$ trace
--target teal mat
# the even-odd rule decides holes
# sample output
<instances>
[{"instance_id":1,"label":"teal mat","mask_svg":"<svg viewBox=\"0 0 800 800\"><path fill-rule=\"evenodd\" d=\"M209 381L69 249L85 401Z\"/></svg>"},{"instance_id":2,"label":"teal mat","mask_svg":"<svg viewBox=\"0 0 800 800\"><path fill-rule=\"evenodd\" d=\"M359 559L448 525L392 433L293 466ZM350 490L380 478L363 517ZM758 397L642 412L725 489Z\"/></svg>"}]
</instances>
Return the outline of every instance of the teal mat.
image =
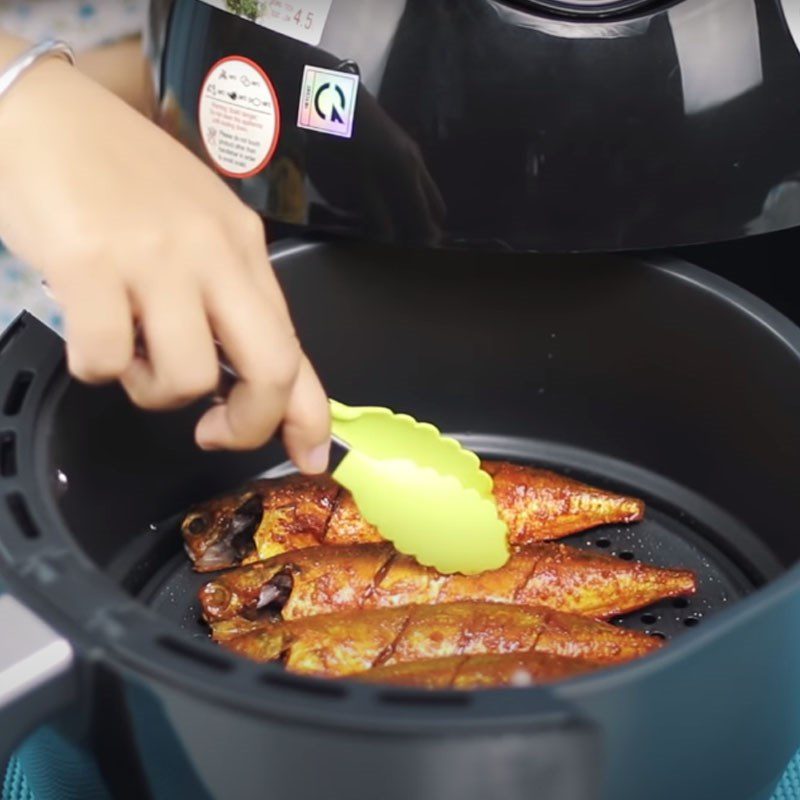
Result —
<instances>
[{"instance_id":1,"label":"teal mat","mask_svg":"<svg viewBox=\"0 0 800 800\"><path fill-rule=\"evenodd\" d=\"M62 800L62 795L49 792L38 797L34 795L26 779L19 761L15 758L11 762L4 782L1 800ZM789 766L772 800L800 800L800 752Z\"/></svg>"},{"instance_id":2,"label":"teal mat","mask_svg":"<svg viewBox=\"0 0 800 800\"><path fill-rule=\"evenodd\" d=\"M51 727L43 727L20 747L16 757L12 759L6 772L1 800L111 800L111 796L105 786L96 764L82 747L67 740Z\"/></svg>"},{"instance_id":3,"label":"teal mat","mask_svg":"<svg viewBox=\"0 0 800 800\"><path fill-rule=\"evenodd\" d=\"M798 754L789 766L772 800L800 800L800 754Z\"/></svg>"},{"instance_id":4,"label":"teal mat","mask_svg":"<svg viewBox=\"0 0 800 800\"><path fill-rule=\"evenodd\" d=\"M12 758L7 771L3 785L2 794L2 800L35 800L31 790L26 780L20 763L17 758Z\"/></svg>"}]
</instances>

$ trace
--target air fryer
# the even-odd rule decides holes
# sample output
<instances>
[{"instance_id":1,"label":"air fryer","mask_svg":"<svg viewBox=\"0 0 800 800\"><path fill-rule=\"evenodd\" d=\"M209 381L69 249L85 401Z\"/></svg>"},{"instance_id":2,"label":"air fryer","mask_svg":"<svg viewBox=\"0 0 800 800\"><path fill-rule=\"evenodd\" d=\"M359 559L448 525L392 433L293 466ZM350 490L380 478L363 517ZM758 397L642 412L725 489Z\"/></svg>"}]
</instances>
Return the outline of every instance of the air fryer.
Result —
<instances>
[{"instance_id":1,"label":"air fryer","mask_svg":"<svg viewBox=\"0 0 800 800\"><path fill-rule=\"evenodd\" d=\"M276 442L253 454L200 454L191 436L203 404L158 416L133 408L118 388L88 389L68 378L61 339L26 314L6 331L0 349L0 570L15 599L0 599L1 620L25 632L0 659L0 704L14 723L0 729L0 750L8 750L43 719L89 739L112 796L146 798L298 797L587 800L768 799L800 739L800 653L794 632L800 607L795 476L800 466L800 328L747 291L679 258L643 249L735 239L797 225L794 80L800 60L782 4L756 0L557 0L376 3L317 0L311 33L285 34L300 4L266 4L257 22L233 13L222 0L154 0L149 41L164 123L272 225L288 225L296 237L273 245L272 257L302 340L330 394L346 402L388 405L434 421L483 455L542 465L647 500L648 514L642 525L601 528L570 539L575 546L697 571L697 596L658 604L618 623L669 640L662 652L636 663L546 687L468 693L415 691L295 676L276 665L254 665L211 645L198 619L197 586L182 549L177 521L190 504L236 487L252 476L286 468L286 457ZM255 64L267 77L280 131L241 178L223 173L200 107L210 76L226 59ZM350 136L299 127L307 66L358 80L356 104L335 106ZM14 678L25 658L32 674Z\"/></svg>"}]
</instances>

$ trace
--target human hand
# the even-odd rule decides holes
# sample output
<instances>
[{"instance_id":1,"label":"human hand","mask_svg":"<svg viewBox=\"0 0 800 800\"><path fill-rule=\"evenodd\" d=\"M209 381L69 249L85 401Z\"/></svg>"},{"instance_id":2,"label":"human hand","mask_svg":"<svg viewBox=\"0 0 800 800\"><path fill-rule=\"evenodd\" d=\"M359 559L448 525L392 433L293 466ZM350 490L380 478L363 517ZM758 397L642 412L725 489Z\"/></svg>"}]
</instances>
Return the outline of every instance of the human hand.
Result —
<instances>
[{"instance_id":1,"label":"human hand","mask_svg":"<svg viewBox=\"0 0 800 800\"><path fill-rule=\"evenodd\" d=\"M0 102L0 235L12 250L43 274L64 311L69 369L77 378L93 384L119 380L135 404L152 410L178 407L213 391L220 379L214 339L218 339L240 377L225 402L209 410L197 424L196 441L205 448L247 449L262 445L282 422L287 451L303 472L320 472L327 466L330 418L325 393L296 336L282 292L269 263L262 221L200 160L127 105L65 63L53 60L36 65ZM145 342L146 356L137 355L133 343L139 329Z\"/></svg>"}]
</instances>

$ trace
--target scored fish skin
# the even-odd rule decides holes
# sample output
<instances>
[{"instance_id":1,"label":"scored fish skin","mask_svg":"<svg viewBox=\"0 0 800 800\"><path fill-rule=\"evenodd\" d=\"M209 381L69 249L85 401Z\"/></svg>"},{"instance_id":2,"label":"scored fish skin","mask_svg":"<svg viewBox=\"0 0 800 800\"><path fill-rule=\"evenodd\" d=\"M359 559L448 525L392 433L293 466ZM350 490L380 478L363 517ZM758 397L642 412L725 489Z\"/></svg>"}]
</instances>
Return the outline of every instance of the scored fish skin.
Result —
<instances>
[{"instance_id":1,"label":"scored fish skin","mask_svg":"<svg viewBox=\"0 0 800 800\"><path fill-rule=\"evenodd\" d=\"M695 576L691 571L664 569L553 543L540 543L517 549L503 568L475 575L443 575L397 552L387 543L336 547L324 546L283 554L267 561L230 571L209 582L200 591L199 598L206 622L216 622L240 615L251 616L270 603L280 601L274 610L287 620L347 610L456 602L469 600L528 605L540 605L595 618L606 619L636 610L668 597L692 595L696 588ZM282 583L283 592L273 587Z\"/></svg>"},{"instance_id":2,"label":"scored fish skin","mask_svg":"<svg viewBox=\"0 0 800 800\"><path fill-rule=\"evenodd\" d=\"M504 462L484 461L481 466L492 476L494 483L493 491L501 516L508 526L511 546L556 539L601 525L627 523L642 520L645 509L643 501L592 487L550 471Z\"/></svg>"},{"instance_id":3,"label":"scored fish skin","mask_svg":"<svg viewBox=\"0 0 800 800\"><path fill-rule=\"evenodd\" d=\"M566 657L586 659L602 664L624 663L642 655L642 638L647 641L661 644L663 640L653 636L619 628L609 624L595 621L587 618L563 612L551 611L538 643L536 650ZM618 636L614 633L636 634L629 637Z\"/></svg>"},{"instance_id":4,"label":"scored fish skin","mask_svg":"<svg viewBox=\"0 0 800 800\"><path fill-rule=\"evenodd\" d=\"M515 597L515 601L527 604L542 604L564 612L605 620L644 608L659 600L670 598L692 596L697 590L697 576L690 570L658 567L642 562L625 560L560 544L543 544L538 545L541 556L536 565L535 571L526 585Z\"/></svg>"},{"instance_id":5,"label":"scored fish skin","mask_svg":"<svg viewBox=\"0 0 800 800\"><path fill-rule=\"evenodd\" d=\"M580 659L563 657L534 651L495 655L456 656L434 659L427 659L374 668L364 673L356 674L349 677L360 682L393 686L443 690L449 689L470 690L511 687L521 688L544 684L579 676L601 669L601 665Z\"/></svg>"},{"instance_id":6,"label":"scored fish skin","mask_svg":"<svg viewBox=\"0 0 800 800\"><path fill-rule=\"evenodd\" d=\"M376 528L362 518L351 495L328 475L316 476L291 475L283 478L254 481L244 490L196 507L185 516L182 527L186 550L198 571L204 572L253 563L282 553L322 544L343 545L383 541ZM643 518L643 501L591 487L549 471L501 462L485 461L482 466L492 476L499 515L508 526L510 543L515 546L556 539L603 524L635 522Z\"/></svg>"},{"instance_id":7,"label":"scored fish skin","mask_svg":"<svg viewBox=\"0 0 800 800\"><path fill-rule=\"evenodd\" d=\"M339 613L285 622L264 622L260 628L220 642L229 650L256 661L281 660L290 671L325 677L337 677L366 671L374 667L431 658L490 653L497 654L533 651L565 656L572 655L600 664L624 663L657 650L663 643L654 637L569 614L562 614L543 607L513 606L491 603L463 602L433 606L414 606Z\"/></svg>"}]
</instances>

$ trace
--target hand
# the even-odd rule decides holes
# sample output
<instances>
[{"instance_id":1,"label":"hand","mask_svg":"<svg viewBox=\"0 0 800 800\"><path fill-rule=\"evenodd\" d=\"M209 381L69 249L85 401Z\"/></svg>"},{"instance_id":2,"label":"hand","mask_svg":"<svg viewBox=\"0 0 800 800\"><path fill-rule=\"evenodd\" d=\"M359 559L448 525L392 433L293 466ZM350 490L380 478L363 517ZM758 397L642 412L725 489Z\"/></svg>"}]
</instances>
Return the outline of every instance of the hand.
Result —
<instances>
[{"instance_id":1,"label":"hand","mask_svg":"<svg viewBox=\"0 0 800 800\"><path fill-rule=\"evenodd\" d=\"M35 66L0 102L0 235L19 256L41 271L65 312L69 371L90 384L119 380L135 404L150 409L174 408L214 391L219 377L214 338L218 339L241 378L223 404L208 410L197 426L196 439L203 448L251 449L264 443L282 421L286 449L303 472L320 472L327 466L330 418L325 393L293 330L288 309L268 259L262 221L201 161L124 103L65 63L54 60ZM135 355L134 331L140 327L148 356Z\"/></svg>"}]
</instances>

